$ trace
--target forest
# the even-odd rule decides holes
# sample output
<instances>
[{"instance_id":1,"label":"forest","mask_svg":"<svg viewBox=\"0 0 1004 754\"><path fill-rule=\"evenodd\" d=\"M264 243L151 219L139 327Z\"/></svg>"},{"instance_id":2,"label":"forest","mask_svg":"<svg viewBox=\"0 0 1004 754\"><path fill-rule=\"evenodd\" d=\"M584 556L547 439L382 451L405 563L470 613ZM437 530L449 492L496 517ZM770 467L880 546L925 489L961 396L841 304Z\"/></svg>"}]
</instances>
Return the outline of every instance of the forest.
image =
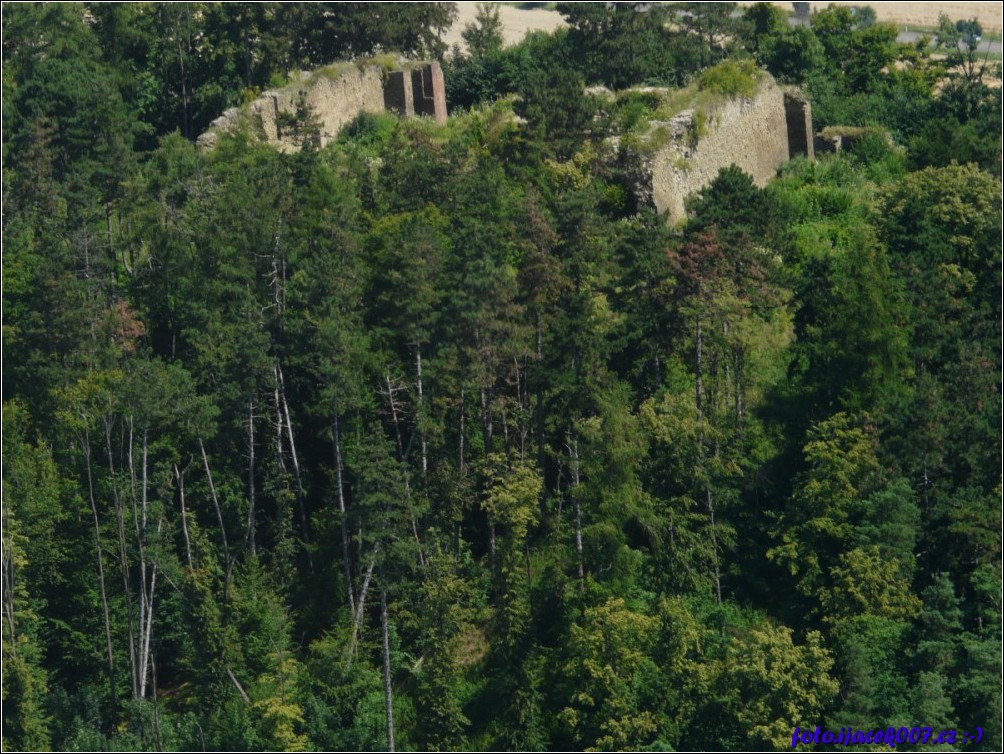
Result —
<instances>
[{"instance_id":1,"label":"forest","mask_svg":"<svg viewBox=\"0 0 1004 754\"><path fill-rule=\"evenodd\" d=\"M440 40L456 13L455 3L3 3L3 427L2 750L791 750L794 728L958 730L958 746L900 742L898 751L1001 750L1001 375L1002 309L1001 65L982 52L966 19L948 18L917 43L905 44L868 8L828 7L793 27L784 8L765 3L557 4L568 26L505 47L497 10L485 4L453 50ZM733 166L688 200L688 220L673 227L635 193L618 145L658 113L652 88L694 86L737 96L759 70L804 91L817 127L856 129L851 148L790 161L764 188ZM285 154L238 130L203 152L193 142L216 116L305 69L388 54L443 62L450 121L363 114L321 150L309 111L294 120L304 148Z\"/></svg>"}]
</instances>

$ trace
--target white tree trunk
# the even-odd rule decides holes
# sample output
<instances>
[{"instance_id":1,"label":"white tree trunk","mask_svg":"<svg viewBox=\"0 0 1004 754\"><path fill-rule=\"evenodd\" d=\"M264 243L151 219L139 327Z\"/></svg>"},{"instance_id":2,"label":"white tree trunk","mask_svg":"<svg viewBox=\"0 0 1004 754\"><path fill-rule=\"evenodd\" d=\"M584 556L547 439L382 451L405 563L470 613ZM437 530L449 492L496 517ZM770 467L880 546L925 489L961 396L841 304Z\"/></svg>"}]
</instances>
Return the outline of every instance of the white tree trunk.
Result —
<instances>
[{"instance_id":1,"label":"white tree trunk","mask_svg":"<svg viewBox=\"0 0 1004 754\"><path fill-rule=\"evenodd\" d=\"M393 694L392 690L387 605L385 589L381 589L381 624L383 655L383 666L385 701L385 708L388 752L395 752L394 737Z\"/></svg>"}]
</instances>

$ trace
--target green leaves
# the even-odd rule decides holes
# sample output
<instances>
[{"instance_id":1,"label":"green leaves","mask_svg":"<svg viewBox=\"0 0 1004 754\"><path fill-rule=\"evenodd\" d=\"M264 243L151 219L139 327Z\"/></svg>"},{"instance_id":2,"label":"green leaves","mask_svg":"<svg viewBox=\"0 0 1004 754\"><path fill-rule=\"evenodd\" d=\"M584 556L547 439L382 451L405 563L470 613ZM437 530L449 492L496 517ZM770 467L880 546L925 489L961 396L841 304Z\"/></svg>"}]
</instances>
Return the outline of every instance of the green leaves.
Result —
<instances>
[{"instance_id":1,"label":"green leaves","mask_svg":"<svg viewBox=\"0 0 1004 754\"><path fill-rule=\"evenodd\" d=\"M791 629L766 622L751 627L730 643L725 656L720 691L736 698L739 704L730 710L750 741L762 746L779 749L791 744L791 731L804 719L816 719L826 709L837 692L839 686L829 673L833 665L831 654L823 645L821 635L816 632L807 632L804 645L794 643Z\"/></svg>"},{"instance_id":2,"label":"green leaves","mask_svg":"<svg viewBox=\"0 0 1004 754\"><path fill-rule=\"evenodd\" d=\"M804 448L807 469L799 480L781 530L775 533L782 543L767 552L768 557L787 566L793 576L797 575L800 590L807 594L817 594L840 555L850 543L856 527L863 521L864 499L883 485L882 472L876 455L878 446L875 428L867 423L867 419L840 413L813 429Z\"/></svg>"},{"instance_id":3,"label":"green leaves","mask_svg":"<svg viewBox=\"0 0 1004 754\"><path fill-rule=\"evenodd\" d=\"M568 650L569 659L564 669L576 689L572 694L569 705L560 714L561 722L573 730L577 744L589 750L638 749L653 741L658 725L652 712L639 707L638 686L644 674L652 668L652 660L648 657L657 624L655 619L632 611L621 598L612 598L602 604L585 609L581 625L572 625Z\"/></svg>"},{"instance_id":4,"label":"green leaves","mask_svg":"<svg viewBox=\"0 0 1004 754\"><path fill-rule=\"evenodd\" d=\"M505 527L514 548L518 548L525 540L530 528L538 521L539 501L543 486L539 473L530 462L516 461L509 465L501 454L492 454L486 461L487 470L486 493L481 505L491 520Z\"/></svg>"},{"instance_id":5,"label":"green leaves","mask_svg":"<svg viewBox=\"0 0 1004 754\"><path fill-rule=\"evenodd\" d=\"M921 50L903 52L868 12L830 9L798 29L764 4L737 18L732 4L563 5L571 28L501 49L496 9L484 8L467 37L472 56L448 64L450 103L484 107L441 126L386 114L362 116L327 147L282 155L237 132L203 155L187 140L224 107L267 87L289 70L393 45L408 55L438 54L449 5L185 4L4 7L5 220L4 319L4 745L17 748L380 749L392 728L401 749L785 749L796 724L902 725L914 712L946 725L999 718L1000 534L1000 181L957 157L993 165L994 95L963 73L934 95L943 70ZM638 202L613 143L655 112L656 92L585 95L583 83L665 83L700 77L704 86L740 94L757 72L732 52L739 42L783 79L807 82L817 115L889 128L871 130L846 154L794 161L765 189L733 166L690 200L690 222L674 229ZM907 174L907 163L943 166Z\"/></svg>"},{"instance_id":6,"label":"green leaves","mask_svg":"<svg viewBox=\"0 0 1004 754\"><path fill-rule=\"evenodd\" d=\"M67 507L69 487L61 478L49 448L31 443L27 435L28 417L19 404L5 402L3 408L3 493L2 501L3 553L2 557L3 593L2 643L5 660L3 683L3 712L4 744L22 750L41 749L51 747L51 721L46 711L49 675L42 661L53 630L46 616L44 593L54 586L62 584L59 568L64 556L57 544L56 531L71 524L72 511Z\"/></svg>"},{"instance_id":7,"label":"green leaves","mask_svg":"<svg viewBox=\"0 0 1004 754\"><path fill-rule=\"evenodd\" d=\"M669 33L666 28L667 12L661 6L636 7L632 5L607 6L564 3L557 7L571 27L568 37L568 45L571 57L590 83L601 83L614 88L622 88L649 78L667 78L672 74L674 61Z\"/></svg>"},{"instance_id":8,"label":"green leaves","mask_svg":"<svg viewBox=\"0 0 1004 754\"><path fill-rule=\"evenodd\" d=\"M920 601L910 593L910 583L899 575L899 561L883 559L877 546L866 548L856 548L840 556L839 563L831 568L832 587L820 596L828 620L838 620L856 615L875 615L896 620L905 620L916 614L921 605Z\"/></svg>"},{"instance_id":9,"label":"green leaves","mask_svg":"<svg viewBox=\"0 0 1004 754\"><path fill-rule=\"evenodd\" d=\"M475 23L466 25L462 33L462 37L467 45L470 55L477 60L499 52L503 48L504 38L502 32L503 28L497 5L479 2Z\"/></svg>"}]
</instances>

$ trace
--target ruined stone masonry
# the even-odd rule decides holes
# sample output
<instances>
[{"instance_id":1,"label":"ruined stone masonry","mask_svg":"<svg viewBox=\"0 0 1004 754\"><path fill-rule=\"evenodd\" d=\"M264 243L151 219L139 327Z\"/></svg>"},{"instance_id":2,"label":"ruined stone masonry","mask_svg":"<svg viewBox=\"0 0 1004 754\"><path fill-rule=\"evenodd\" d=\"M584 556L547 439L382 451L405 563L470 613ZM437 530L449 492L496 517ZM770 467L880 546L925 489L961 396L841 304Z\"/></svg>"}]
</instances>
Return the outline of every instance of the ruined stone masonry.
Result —
<instances>
[{"instance_id":1,"label":"ruined stone masonry","mask_svg":"<svg viewBox=\"0 0 1004 754\"><path fill-rule=\"evenodd\" d=\"M309 107L320 128L320 147L336 138L340 130L363 112L376 113L391 111L403 117L431 116L440 124L446 123L447 113L443 72L437 61L387 73L384 68L375 64L349 67L342 71L322 70L282 89L267 91L244 107L227 109L196 141L200 149L211 149L216 145L220 133L236 129L246 116L253 133L283 151L297 151L299 147L292 135L283 131L283 116L294 116L301 102Z\"/></svg>"},{"instance_id":2,"label":"ruined stone masonry","mask_svg":"<svg viewBox=\"0 0 1004 754\"><path fill-rule=\"evenodd\" d=\"M798 156L805 156L811 160L815 158L811 107L808 101L802 93L797 91L784 92L784 102L789 151L789 158L793 159Z\"/></svg>"},{"instance_id":3,"label":"ruined stone masonry","mask_svg":"<svg viewBox=\"0 0 1004 754\"><path fill-rule=\"evenodd\" d=\"M426 115L434 117L439 124L445 124L446 118L445 82L442 70L437 62L411 71L415 110L417 115Z\"/></svg>"},{"instance_id":4,"label":"ruined stone masonry","mask_svg":"<svg viewBox=\"0 0 1004 754\"><path fill-rule=\"evenodd\" d=\"M810 103L798 91L779 87L770 75L763 71L754 96L725 98L699 111L685 110L666 121L649 123L652 130L666 136L649 150L621 150L640 201L667 213L671 225L685 219L685 199L709 184L722 169L734 164L751 175L760 187L775 176L779 167L797 155L815 156ZM288 124L302 104L308 106L319 127L319 146L324 146L361 113L395 112L402 117L428 116L443 124L447 118L444 77L438 62L389 71L377 64L333 66L303 77L297 82L280 90L266 92L242 108L230 108L196 140L201 149L211 149L217 143L220 133L235 129L245 122L262 140L283 151L297 151L300 147Z\"/></svg>"},{"instance_id":5,"label":"ruined stone masonry","mask_svg":"<svg viewBox=\"0 0 1004 754\"><path fill-rule=\"evenodd\" d=\"M640 200L668 213L669 223L675 224L686 218L685 199L712 182L720 170L734 164L752 176L757 185L762 186L775 176L781 166L796 156L814 157L810 104L799 92L782 90L768 74L764 73L753 98L738 97L727 99L699 115L692 110L686 110L668 121L651 125L668 131L667 143L652 154L630 154L625 157L634 165L636 191Z\"/></svg>"}]
</instances>

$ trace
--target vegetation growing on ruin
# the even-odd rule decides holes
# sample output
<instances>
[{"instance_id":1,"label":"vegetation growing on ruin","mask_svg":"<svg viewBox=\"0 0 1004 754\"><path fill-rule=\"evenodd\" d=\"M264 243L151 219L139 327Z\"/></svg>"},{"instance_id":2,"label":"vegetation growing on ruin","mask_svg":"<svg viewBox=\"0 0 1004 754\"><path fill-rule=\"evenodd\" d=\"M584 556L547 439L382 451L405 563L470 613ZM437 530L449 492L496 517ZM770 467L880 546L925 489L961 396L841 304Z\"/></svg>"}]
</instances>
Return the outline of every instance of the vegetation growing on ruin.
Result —
<instances>
[{"instance_id":1,"label":"vegetation growing on ruin","mask_svg":"<svg viewBox=\"0 0 1004 754\"><path fill-rule=\"evenodd\" d=\"M906 723L984 730L975 750L1001 749L1001 91L982 74L896 44L886 27L836 7L812 15L812 27L792 28L766 3L736 13L735 4L561 5L570 29L444 61L453 116L447 125L364 113L328 146L283 154L239 132L221 136L214 151L197 152L193 139L226 108L285 74L398 48L414 59L445 54L436 31L451 17L450 5L175 3L4 4L2 748L6 750L789 750L794 727L885 729ZM672 229L637 195L607 141L665 116L663 94L638 90L605 104L583 85L683 87L698 97L723 96L696 83L711 65L752 59L782 81L804 85L823 124L884 129L837 154L791 161L765 189L732 166L690 200L688 222Z\"/></svg>"},{"instance_id":2,"label":"vegetation growing on ruin","mask_svg":"<svg viewBox=\"0 0 1004 754\"><path fill-rule=\"evenodd\" d=\"M762 73L751 59L726 60L702 72L698 79L698 90L703 91L710 91L729 97L744 97L748 99L753 97Z\"/></svg>"}]
</instances>

